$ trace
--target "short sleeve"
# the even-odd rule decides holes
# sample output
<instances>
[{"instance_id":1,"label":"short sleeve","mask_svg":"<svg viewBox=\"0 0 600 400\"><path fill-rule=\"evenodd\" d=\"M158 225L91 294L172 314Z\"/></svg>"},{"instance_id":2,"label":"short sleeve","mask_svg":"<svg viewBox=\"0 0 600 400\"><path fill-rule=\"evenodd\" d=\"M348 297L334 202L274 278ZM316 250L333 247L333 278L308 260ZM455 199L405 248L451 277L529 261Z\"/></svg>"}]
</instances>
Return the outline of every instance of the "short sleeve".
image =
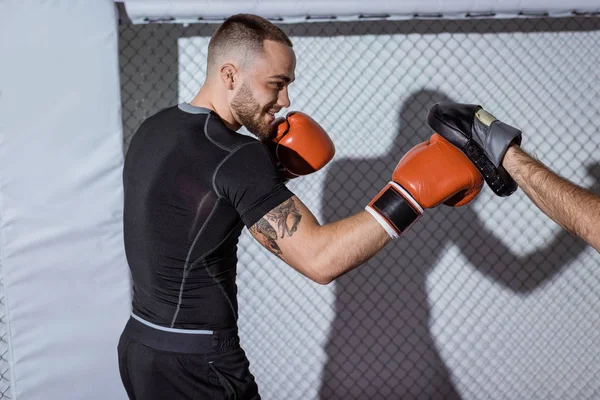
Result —
<instances>
[{"instance_id":1,"label":"short sleeve","mask_svg":"<svg viewBox=\"0 0 600 400\"><path fill-rule=\"evenodd\" d=\"M236 210L245 225L249 228L253 225L268 212L294 195L285 185L266 146L260 142L254 141L243 145L228 155L216 172L214 180L215 188L220 196L226 199Z\"/></svg>"}]
</instances>

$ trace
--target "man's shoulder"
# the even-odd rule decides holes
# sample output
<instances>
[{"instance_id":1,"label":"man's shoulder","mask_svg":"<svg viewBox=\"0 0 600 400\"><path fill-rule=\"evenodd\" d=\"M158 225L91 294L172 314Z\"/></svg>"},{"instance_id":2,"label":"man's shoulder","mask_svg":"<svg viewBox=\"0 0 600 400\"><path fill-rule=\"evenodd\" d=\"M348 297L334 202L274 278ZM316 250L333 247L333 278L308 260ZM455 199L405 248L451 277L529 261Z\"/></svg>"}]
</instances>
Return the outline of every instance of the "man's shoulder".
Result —
<instances>
[{"instance_id":1,"label":"man's shoulder","mask_svg":"<svg viewBox=\"0 0 600 400\"><path fill-rule=\"evenodd\" d=\"M210 114L210 117L205 126L205 134L209 140L218 146L232 152L241 147L251 144L255 144L262 145L262 143L255 138L239 132L234 131L226 126L216 113Z\"/></svg>"}]
</instances>

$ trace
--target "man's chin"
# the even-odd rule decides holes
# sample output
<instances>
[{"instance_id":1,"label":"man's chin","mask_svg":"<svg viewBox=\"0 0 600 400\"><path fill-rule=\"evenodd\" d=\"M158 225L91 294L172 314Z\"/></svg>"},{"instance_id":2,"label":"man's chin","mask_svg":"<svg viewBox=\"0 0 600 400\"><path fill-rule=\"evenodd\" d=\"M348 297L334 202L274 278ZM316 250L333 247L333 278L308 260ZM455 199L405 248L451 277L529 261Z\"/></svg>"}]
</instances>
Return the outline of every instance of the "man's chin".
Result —
<instances>
[{"instance_id":1,"label":"man's chin","mask_svg":"<svg viewBox=\"0 0 600 400\"><path fill-rule=\"evenodd\" d=\"M262 141L271 139L274 135L271 131L271 127L269 126L250 126L246 125L246 129L260 140Z\"/></svg>"},{"instance_id":2,"label":"man's chin","mask_svg":"<svg viewBox=\"0 0 600 400\"><path fill-rule=\"evenodd\" d=\"M266 133L262 132L264 133L254 133L254 134L260 141L264 141L271 140L274 135L273 136L270 132Z\"/></svg>"}]
</instances>

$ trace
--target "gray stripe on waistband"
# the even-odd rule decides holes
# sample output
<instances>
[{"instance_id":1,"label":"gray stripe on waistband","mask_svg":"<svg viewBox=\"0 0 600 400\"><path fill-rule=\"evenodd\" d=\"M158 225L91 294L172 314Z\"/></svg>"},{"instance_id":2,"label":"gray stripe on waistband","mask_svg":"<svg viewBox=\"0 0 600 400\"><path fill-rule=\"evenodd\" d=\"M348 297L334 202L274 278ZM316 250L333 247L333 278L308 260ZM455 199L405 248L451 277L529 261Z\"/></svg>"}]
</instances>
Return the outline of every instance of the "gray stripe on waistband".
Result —
<instances>
[{"instance_id":1,"label":"gray stripe on waistband","mask_svg":"<svg viewBox=\"0 0 600 400\"><path fill-rule=\"evenodd\" d=\"M133 313L130 313L132 317L143 324L155 329L168 332L177 333L189 334L204 335L212 335L214 331L210 330L201 330L181 329L171 328L154 324L141 318Z\"/></svg>"}]
</instances>

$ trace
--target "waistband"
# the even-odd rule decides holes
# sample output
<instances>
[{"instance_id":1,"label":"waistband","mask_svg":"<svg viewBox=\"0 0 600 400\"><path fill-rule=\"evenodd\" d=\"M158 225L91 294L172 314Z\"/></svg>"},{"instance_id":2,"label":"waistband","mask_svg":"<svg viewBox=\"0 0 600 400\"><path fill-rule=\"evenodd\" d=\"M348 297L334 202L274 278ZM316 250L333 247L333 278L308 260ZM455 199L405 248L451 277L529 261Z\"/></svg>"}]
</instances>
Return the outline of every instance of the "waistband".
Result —
<instances>
[{"instance_id":1,"label":"waistband","mask_svg":"<svg viewBox=\"0 0 600 400\"><path fill-rule=\"evenodd\" d=\"M190 333L185 333L179 332L184 330L170 330L168 331L157 329L152 326L145 323L145 321L137 316L132 316L128 321L123 332L123 336L138 342L153 349L170 352L189 353L211 353L228 350L234 348L239 347L239 338L237 329L224 330L218 331L196 331L190 330ZM198 332L208 332L199 334Z\"/></svg>"}]
</instances>

